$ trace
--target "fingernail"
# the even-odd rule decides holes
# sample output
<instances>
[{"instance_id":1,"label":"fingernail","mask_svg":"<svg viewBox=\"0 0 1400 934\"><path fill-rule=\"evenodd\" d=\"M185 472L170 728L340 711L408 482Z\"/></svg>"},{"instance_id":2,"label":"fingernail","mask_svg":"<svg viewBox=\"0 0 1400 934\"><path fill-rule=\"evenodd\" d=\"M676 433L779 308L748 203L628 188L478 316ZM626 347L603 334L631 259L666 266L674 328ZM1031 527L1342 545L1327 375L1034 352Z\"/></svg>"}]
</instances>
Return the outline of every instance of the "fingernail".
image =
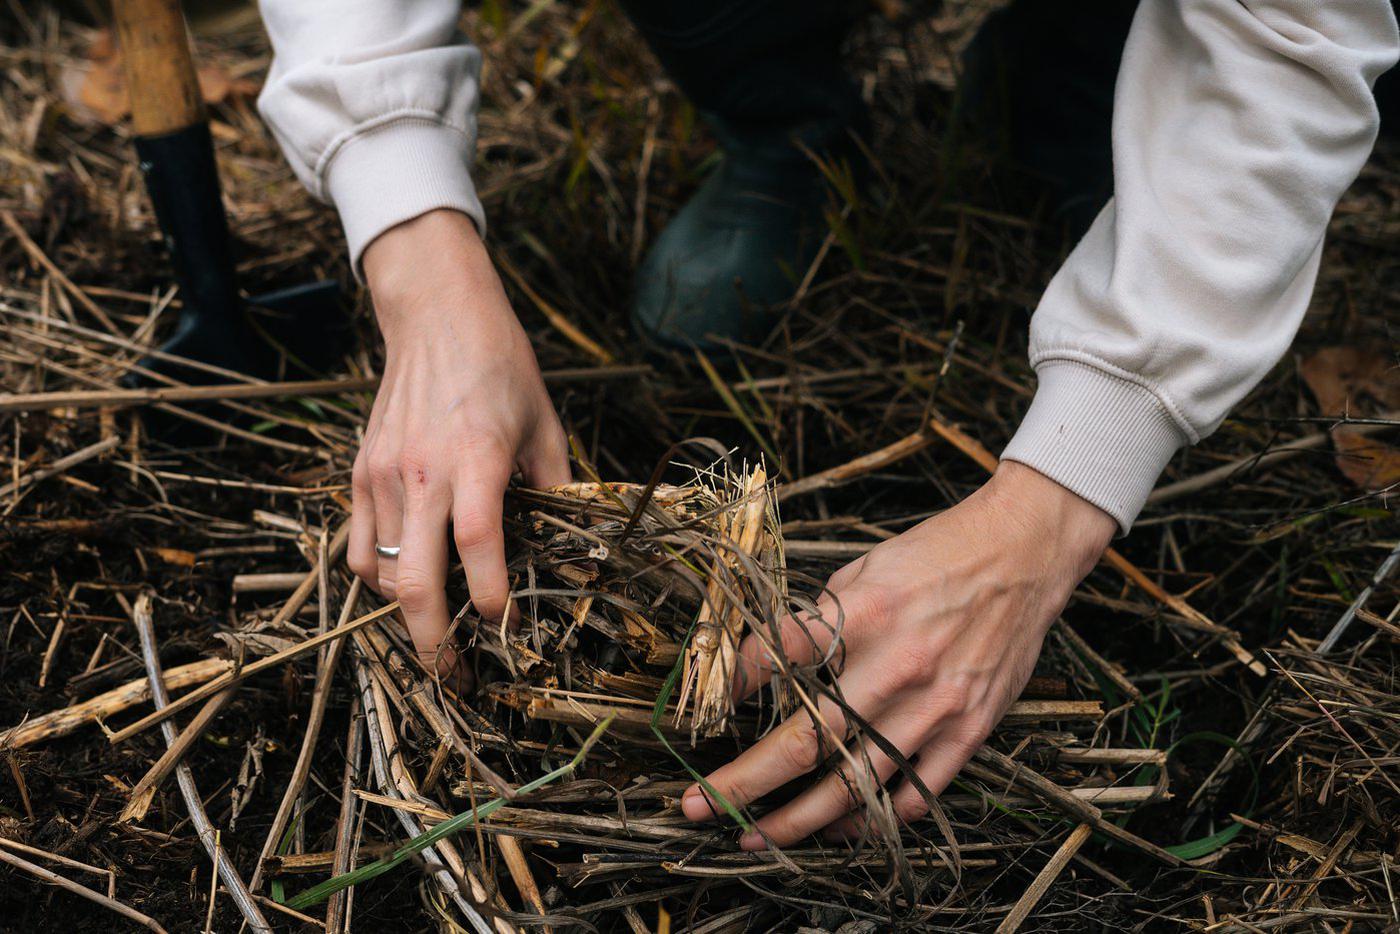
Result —
<instances>
[{"instance_id":1,"label":"fingernail","mask_svg":"<svg viewBox=\"0 0 1400 934\"><path fill-rule=\"evenodd\" d=\"M767 844L761 834L756 831L750 831L740 836L739 843L741 849L748 851L760 850L766 848Z\"/></svg>"},{"instance_id":2,"label":"fingernail","mask_svg":"<svg viewBox=\"0 0 1400 934\"><path fill-rule=\"evenodd\" d=\"M693 785L685 791L682 798L682 809L687 818L691 820L703 820L712 817L711 810L708 801L698 785Z\"/></svg>"}]
</instances>

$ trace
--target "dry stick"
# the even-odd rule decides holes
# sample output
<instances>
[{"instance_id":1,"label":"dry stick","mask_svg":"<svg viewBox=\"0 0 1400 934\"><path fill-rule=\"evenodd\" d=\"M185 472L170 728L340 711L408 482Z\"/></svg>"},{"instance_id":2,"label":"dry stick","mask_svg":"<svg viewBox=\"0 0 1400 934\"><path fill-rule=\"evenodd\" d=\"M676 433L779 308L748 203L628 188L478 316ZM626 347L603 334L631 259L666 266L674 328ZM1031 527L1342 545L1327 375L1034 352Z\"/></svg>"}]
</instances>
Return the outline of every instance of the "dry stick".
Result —
<instances>
[{"instance_id":1,"label":"dry stick","mask_svg":"<svg viewBox=\"0 0 1400 934\"><path fill-rule=\"evenodd\" d=\"M57 854L2 837L0 837L0 847L40 857L79 870L106 877L108 883L107 890L108 897L115 897L115 872L110 869L103 869Z\"/></svg>"},{"instance_id":2,"label":"dry stick","mask_svg":"<svg viewBox=\"0 0 1400 934\"><path fill-rule=\"evenodd\" d=\"M531 871L519 840L509 836L498 836L495 841L506 864L509 873L524 899L537 914L545 917L548 913L537 884ZM547 934L552 934L553 927L545 923L540 929Z\"/></svg>"},{"instance_id":3,"label":"dry stick","mask_svg":"<svg viewBox=\"0 0 1400 934\"><path fill-rule=\"evenodd\" d=\"M1188 478L1157 488L1147 498L1146 505L1160 505L1229 480L1242 473L1255 470L1294 458L1303 453L1325 446L1331 438L1330 432L1319 432L1298 438L1278 447L1231 461ZM1347 431L1359 435L1373 434L1394 426L1382 424L1347 425ZM1400 420L1400 410L1382 414L1379 418L1392 421Z\"/></svg>"},{"instance_id":4,"label":"dry stick","mask_svg":"<svg viewBox=\"0 0 1400 934\"><path fill-rule=\"evenodd\" d=\"M1263 734L1269 714L1281 683L1276 678L1260 696L1253 714L1232 745L1188 800L1188 807L1194 807L1204 797L1211 797L1228 779L1240 757L1239 750L1250 746ZM1389 577L1400 563L1400 544L1397 544L1374 574L1372 580L1354 599L1313 652L1321 658L1331 653L1374 593L1375 589Z\"/></svg>"},{"instance_id":5,"label":"dry stick","mask_svg":"<svg viewBox=\"0 0 1400 934\"><path fill-rule=\"evenodd\" d=\"M128 803L118 819L124 822L138 822L144 819L160 786L182 760L189 749L205 731L217 716L233 697L233 691L229 690L220 693L211 698L187 725L177 738L132 789Z\"/></svg>"},{"instance_id":6,"label":"dry stick","mask_svg":"<svg viewBox=\"0 0 1400 934\"><path fill-rule=\"evenodd\" d=\"M67 736L85 725L107 719L151 698L149 683L143 678L120 686L86 701L39 716L0 733L0 749L24 747L41 741ZM205 659L166 671L165 682L168 689L175 690L202 683L227 672L234 666L225 659Z\"/></svg>"},{"instance_id":7,"label":"dry stick","mask_svg":"<svg viewBox=\"0 0 1400 934\"><path fill-rule=\"evenodd\" d=\"M984 745L974 755L973 760L990 767L1023 787L1046 804L1074 818L1079 822L1089 824L1096 830L1120 842L1141 850L1173 867L1184 865L1183 861L1159 846L1143 839L1112 822L1104 819L1100 810L1092 804L1002 753Z\"/></svg>"},{"instance_id":8,"label":"dry stick","mask_svg":"<svg viewBox=\"0 0 1400 934\"><path fill-rule=\"evenodd\" d=\"M113 744L122 742L152 726L163 722L175 714L212 695L262 672L279 666L291 660L345 636L398 610L399 604L394 602L337 628L234 671L230 671L183 696L178 700L123 729L110 734L109 739Z\"/></svg>"},{"instance_id":9,"label":"dry stick","mask_svg":"<svg viewBox=\"0 0 1400 934\"><path fill-rule=\"evenodd\" d=\"M355 670L365 715L365 725L368 733L372 769L382 790L392 797L402 798L402 794L391 774L391 764L388 758L389 742L383 734L384 724L379 717L388 715L380 709L375 684L362 659L357 659ZM422 850L420 855L430 876L436 879L444 892L454 901L477 934L493 934L493 928L466 897L446 862L447 840ZM400 809L391 810L411 839L424 833L424 827L412 814ZM474 873L464 873L476 897L485 902L486 892ZM513 931L513 926L506 925L501 934ZM505 923L498 919L498 927Z\"/></svg>"},{"instance_id":10,"label":"dry stick","mask_svg":"<svg viewBox=\"0 0 1400 934\"><path fill-rule=\"evenodd\" d=\"M363 748L364 732L360 710L360 698L357 692L352 698L346 746L346 763L343 776L341 804L336 831L335 846L331 869L332 876L341 876L350 870L355 857L351 847L355 841L354 818L356 799L353 793L359 778ZM341 934L347 923L347 892L341 889L328 898L325 925L329 934Z\"/></svg>"},{"instance_id":11,"label":"dry stick","mask_svg":"<svg viewBox=\"0 0 1400 934\"><path fill-rule=\"evenodd\" d=\"M34 323L56 328L126 350L150 358L179 364L183 366L226 378L232 381L259 385L264 381L248 375L146 346L127 339L98 331L58 319L20 310L0 301L0 311L7 315Z\"/></svg>"},{"instance_id":12,"label":"dry stick","mask_svg":"<svg viewBox=\"0 0 1400 934\"><path fill-rule=\"evenodd\" d=\"M493 255L498 268L504 271L536 307L563 336L590 356L605 365L614 364L615 356L585 334L564 315L543 299L529 284L525 278L503 253L498 251Z\"/></svg>"},{"instance_id":13,"label":"dry stick","mask_svg":"<svg viewBox=\"0 0 1400 934\"><path fill-rule=\"evenodd\" d=\"M8 210L0 211L0 219L16 238L35 263L42 267L69 295L110 332L115 335L119 333L117 326L105 312L84 292L80 289L64 274L29 236L12 213Z\"/></svg>"},{"instance_id":14,"label":"dry stick","mask_svg":"<svg viewBox=\"0 0 1400 934\"><path fill-rule=\"evenodd\" d=\"M279 843L310 772L312 760L330 695L330 688L345 645L344 639L332 643L318 670L308 721L296 763L257 860L249 887L255 891L260 887L265 861L272 855ZM359 600L362 581L357 576L352 584L337 622L337 627L345 625Z\"/></svg>"},{"instance_id":15,"label":"dry stick","mask_svg":"<svg viewBox=\"0 0 1400 934\"><path fill-rule=\"evenodd\" d=\"M166 934L166 929L150 917L114 899L72 881L47 869L32 863L0 847L0 861L89 900L129 919L147 929L162 934Z\"/></svg>"},{"instance_id":16,"label":"dry stick","mask_svg":"<svg viewBox=\"0 0 1400 934\"><path fill-rule=\"evenodd\" d=\"M1267 673L1265 666L1239 643L1237 633L1233 630L1215 623L1180 597L1167 592L1113 548L1107 548L1100 561L1116 570L1127 580L1183 618L1172 622L1219 637L1221 643L1242 663L1259 676ZM962 453L991 473L996 471L998 459L978 441L954 426L935 416L929 421L932 429Z\"/></svg>"},{"instance_id":17,"label":"dry stick","mask_svg":"<svg viewBox=\"0 0 1400 934\"><path fill-rule=\"evenodd\" d=\"M1027 918L1034 907L1057 878L1077 852L1090 837L1093 829L1090 824L1081 823L1071 832L996 930L997 934L1013 934Z\"/></svg>"},{"instance_id":18,"label":"dry stick","mask_svg":"<svg viewBox=\"0 0 1400 934\"><path fill-rule=\"evenodd\" d=\"M0 498L7 497L29 486L59 474L75 466L95 458L119 446L121 439L116 434L56 460L48 466L24 475L0 488Z\"/></svg>"},{"instance_id":19,"label":"dry stick","mask_svg":"<svg viewBox=\"0 0 1400 934\"><path fill-rule=\"evenodd\" d=\"M885 447L824 471L810 475L778 487L775 496L780 502L794 496L830 488L893 464L929 447L936 439L925 431L919 431L905 437Z\"/></svg>"},{"instance_id":20,"label":"dry stick","mask_svg":"<svg viewBox=\"0 0 1400 934\"><path fill-rule=\"evenodd\" d=\"M244 400L334 395L371 391L379 386L380 376L367 376L323 380L190 386L183 385L127 389L62 391L11 395L0 394L0 413L45 411L60 408L96 408L151 405L162 403ZM642 376L652 371L650 365L636 365L569 368L543 371L542 375L546 383L584 382Z\"/></svg>"},{"instance_id":21,"label":"dry stick","mask_svg":"<svg viewBox=\"0 0 1400 934\"><path fill-rule=\"evenodd\" d=\"M1114 664L1101 655L1061 617L1056 618L1056 633L1076 651L1092 662L1110 680L1122 691L1135 702L1140 700L1142 696L1140 689Z\"/></svg>"},{"instance_id":22,"label":"dry stick","mask_svg":"<svg viewBox=\"0 0 1400 934\"><path fill-rule=\"evenodd\" d=\"M213 862L216 874L221 879L247 923L254 931L272 934L272 930L223 848L219 845L217 833L206 813L201 796L194 782L192 771L187 763L181 762L176 767L177 780L193 826ZM158 711L169 703L163 679L151 612L151 596L142 592L130 614L138 633L142 656L151 686L152 700ZM174 744L177 738L174 724L165 721L161 726L167 746Z\"/></svg>"}]
</instances>

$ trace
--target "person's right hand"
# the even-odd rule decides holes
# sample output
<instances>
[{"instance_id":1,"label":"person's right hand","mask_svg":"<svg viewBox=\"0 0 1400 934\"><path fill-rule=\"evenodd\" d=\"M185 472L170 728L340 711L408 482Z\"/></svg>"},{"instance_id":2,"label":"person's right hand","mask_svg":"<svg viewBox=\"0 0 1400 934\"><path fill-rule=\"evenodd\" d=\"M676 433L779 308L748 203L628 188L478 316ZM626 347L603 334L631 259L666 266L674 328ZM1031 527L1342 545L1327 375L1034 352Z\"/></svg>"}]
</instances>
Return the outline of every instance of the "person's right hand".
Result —
<instances>
[{"instance_id":1,"label":"person's right hand","mask_svg":"<svg viewBox=\"0 0 1400 934\"><path fill-rule=\"evenodd\" d=\"M449 542L454 543L464 567L472 606L487 620L501 620L509 593L502 524L503 496L512 473L519 470L528 486L545 487L570 481L566 438L545 389L532 348L507 299L472 221L460 212L439 209L396 226L375 239L364 253L363 266L387 349L384 374L352 473L353 505L347 558L353 571L386 598L398 600L416 648L429 670L445 674L456 669L456 654L444 641L450 619L445 591ZM375 544L402 547L396 559L377 556Z\"/></svg>"}]
</instances>

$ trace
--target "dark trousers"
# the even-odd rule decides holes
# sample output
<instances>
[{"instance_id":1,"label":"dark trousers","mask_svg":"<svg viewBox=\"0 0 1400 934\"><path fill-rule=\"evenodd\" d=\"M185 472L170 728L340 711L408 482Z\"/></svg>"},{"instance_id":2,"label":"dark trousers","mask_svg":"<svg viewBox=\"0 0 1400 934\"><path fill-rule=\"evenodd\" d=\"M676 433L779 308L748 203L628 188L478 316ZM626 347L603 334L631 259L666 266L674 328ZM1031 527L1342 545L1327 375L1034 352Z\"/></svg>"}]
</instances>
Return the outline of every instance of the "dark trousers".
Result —
<instances>
[{"instance_id":1,"label":"dark trousers","mask_svg":"<svg viewBox=\"0 0 1400 934\"><path fill-rule=\"evenodd\" d=\"M1137 0L1018 0L990 18L967 53L962 90L972 131L984 140L1001 141L1015 162L1046 179L1071 226L1086 227L1112 190L1110 133L1114 82ZM622 5L678 87L723 130L769 135L802 131L810 145L831 144L864 125L864 110L856 88L842 68L840 49L851 24L866 8L856 0L621 0ZM1377 87L1383 132L1400 133L1400 68L1383 77Z\"/></svg>"}]
</instances>

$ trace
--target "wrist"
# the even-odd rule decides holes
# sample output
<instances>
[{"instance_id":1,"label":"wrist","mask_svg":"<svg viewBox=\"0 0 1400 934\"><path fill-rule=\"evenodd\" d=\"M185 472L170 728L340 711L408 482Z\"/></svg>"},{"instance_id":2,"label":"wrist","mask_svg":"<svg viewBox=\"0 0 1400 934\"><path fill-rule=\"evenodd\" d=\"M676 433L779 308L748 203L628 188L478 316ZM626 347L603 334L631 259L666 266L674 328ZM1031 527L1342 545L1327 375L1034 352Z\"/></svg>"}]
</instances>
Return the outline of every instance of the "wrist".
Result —
<instances>
[{"instance_id":1,"label":"wrist","mask_svg":"<svg viewBox=\"0 0 1400 934\"><path fill-rule=\"evenodd\" d=\"M1076 564L1082 575L1088 573L1109 545L1118 530L1117 521L1107 512L1035 469L1015 461L1002 461L992 477L978 494L1010 521L1022 526L1048 549Z\"/></svg>"},{"instance_id":2,"label":"wrist","mask_svg":"<svg viewBox=\"0 0 1400 934\"><path fill-rule=\"evenodd\" d=\"M498 313L501 307L512 314L477 229L468 216L458 211L442 209L431 211L390 228L371 242L364 252L363 267L378 322L387 344L397 343L421 335L430 339L441 334L445 318L453 321Z\"/></svg>"}]
</instances>

